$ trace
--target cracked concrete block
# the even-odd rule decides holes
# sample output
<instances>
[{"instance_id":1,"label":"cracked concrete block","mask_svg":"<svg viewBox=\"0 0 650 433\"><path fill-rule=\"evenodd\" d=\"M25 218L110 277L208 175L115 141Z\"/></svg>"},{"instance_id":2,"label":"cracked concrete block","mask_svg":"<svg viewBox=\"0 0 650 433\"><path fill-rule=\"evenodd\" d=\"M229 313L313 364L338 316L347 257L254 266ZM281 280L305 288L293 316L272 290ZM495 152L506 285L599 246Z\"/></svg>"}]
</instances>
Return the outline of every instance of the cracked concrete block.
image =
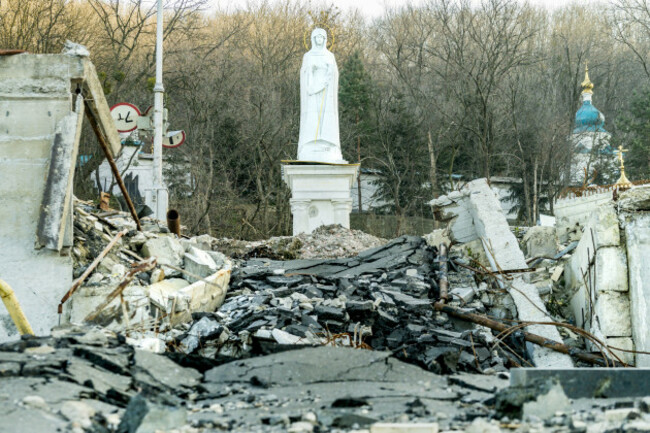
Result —
<instances>
[{"instance_id":1,"label":"cracked concrete block","mask_svg":"<svg viewBox=\"0 0 650 433\"><path fill-rule=\"evenodd\" d=\"M523 404L523 414L525 418L529 418L534 417L542 419L546 419L554 416L556 412L571 412L571 402L566 395L561 385L556 382L549 390L546 394L538 395L536 399Z\"/></svg>"},{"instance_id":2,"label":"cracked concrete block","mask_svg":"<svg viewBox=\"0 0 650 433\"><path fill-rule=\"evenodd\" d=\"M646 185L633 188L621 194L618 201L618 206L620 211L650 211L650 185Z\"/></svg>"},{"instance_id":3,"label":"cracked concrete block","mask_svg":"<svg viewBox=\"0 0 650 433\"><path fill-rule=\"evenodd\" d=\"M172 278L170 279L166 279L150 285L147 289L148 290L149 298L154 305L163 311L167 308L169 297L190 284L187 280L180 278Z\"/></svg>"},{"instance_id":4,"label":"cracked concrete block","mask_svg":"<svg viewBox=\"0 0 650 433\"><path fill-rule=\"evenodd\" d=\"M594 312L600 326L600 329L605 337L628 337L632 335L630 312L630 300L626 294L614 292L605 292L599 294L594 308Z\"/></svg>"},{"instance_id":5,"label":"cracked concrete block","mask_svg":"<svg viewBox=\"0 0 650 433\"><path fill-rule=\"evenodd\" d=\"M163 236L147 240L142 247L142 254L145 259L153 256L157 257L158 264L163 265L171 265L177 267L183 266L183 257L185 250L179 241L169 236Z\"/></svg>"},{"instance_id":6,"label":"cracked concrete block","mask_svg":"<svg viewBox=\"0 0 650 433\"><path fill-rule=\"evenodd\" d=\"M460 299L465 304L472 301L476 293L472 287L458 287L451 290L450 293L454 299Z\"/></svg>"},{"instance_id":7,"label":"cracked concrete block","mask_svg":"<svg viewBox=\"0 0 650 433\"><path fill-rule=\"evenodd\" d=\"M588 236L591 238L593 232L593 243L595 243L597 249L610 246L619 246L621 242L618 216L613 204L609 203L605 203L594 210L591 215L583 236Z\"/></svg>"},{"instance_id":8,"label":"cracked concrete block","mask_svg":"<svg viewBox=\"0 0 650 433\"><path fill-rule=\"evenodd\" d=\"M587 273L587 281L589 281L589 275L591 275L591 283L596 293L607 291L628 292L627 271L627 257L623 248L617 246L603 247L597 250L595 266L591 267L591 274L589 274L589 264L594 255L594 250L590 240L590 236L585 235L581 240L573 255L570 258L565 270L565 283L567 288L574 290L585 284L585 280L582 274Z\"/></svg>"},{"instance_id":9,"label":"cracked concrete block","mask_svg":"<svg viewBox=\"0 0 650 433\"><path fill-rule=\"evenodd\" d=\"M614 208L614 204L611 191L607 191L599 194L594 194L590 196L572 198L557 201L554 206L554 214L556 218L556 237L560 243L565 243L575 240L580 240L583 235L583 231L588 223L593 213L602 207L609 207Z\"/></svg>"},{"instance_id":10,"label":"cracked concrete block","mask_svg":"<svg viewBox=\"0 0 650 433\"><path fill-rule=\"evenodd\" d=\"M570 303L570 307L577 326L583 329L589 329L591 326L591 316L590 312L593 304L593 298L591 304L589 301L589 295L586 286L582 285L581 284L571 298Z\"/></svg>"},{"instance_id":11,"label":"cracked concrete block","mask_svg":"<svg viewBox=\"0 0 650 433\"><path fill-rule=\"evenodd\" d=\"M635 364L635 357L634 353L626 352L635 350L635 346L633 341L631 337L606 337L605 341L607 345L613 348L623 349L624 351L613 349L611 349L614 354L618 356L622 360L628 364L633 365Z\"/></svg>"},{"instance_id":12,"label":"cracked concrete block","mask_svg":"<svg viewBox=\"0 0 650 433\"><path fill-rule=\"evenodd\" d=\"M518 241L510 229L498 199L487 183L487 179L477 179L464 186L469 192L469 202L468 207L472 216L477 235L483 240L486 253L490 253L500 268L506 270L528 268L523 253L520 249Z\"/></svg>"},{"instance_id":13,"label":"cracked concrete block","mask_svg":"<svg viewBox=\"0 0 650 433\"><path fill-rule=\"evenodd\" d=\"M525 283L521 277L517 277L512 281L511 286L508 290L514 301L517 307L519 320L535 322L545 322L549 320L543 303L539 295L537 287L531 284ZM572 368L573 364L569 356L541 347L535 349L532 353L532 358L535 365L541 367ZM559 342L563 341L556 327L540 325L531 325L525 328L528 332L546 337L547 338Z\"/></svg>"},{"instance_id":14,"label":"cracked concrete block","mask_svg":"<svg viewBox=\"0 0 650 433\"><path fill-rule=\"evenodd\" d=\"M599 249L596 256L595 283L596 293L609 291L628 292L627 265L627 258L624 249L619 247L608 247Z\"/></svg>"},{"instance_id":15,"label":"cracked concrete block","mask_svg":"<svg viewBox=\"0 0 650 433\"><path fill-rule=\"evenodd\" d=\"M444 222L449 224L449 231L448 235L451 240L457 242L465 243L476 239L477 235L471 215L469 211L468 202L469 191L453 191L447 195L442 196L429 202L433 210L434 216L437 221Z\"/></svg>"},{"instance_id":16,"label":"cracked concrete block","mask_svg":"<svg viewBox=\"0 0 650 433\"><path fill-rule=\"evenodd\" d=\"M555 236L555 227L534 226L529 228L523 238L522 242L525 255L529 258L540 257L553 257L557 253L558 247Z\"/></svg>"},{"instance_id":17,"label":"cracked concrete block","mask_svg":"<svg viewBox=\"0 0 650 433\"><path fill-rule=\"evenodd\" d=\"M217 271L218 267L214 260L212 258L207 252L195 247L190 247L183 260L184 264L184 269L189 273L184 276L191 283L201 280L197 277L203 278L207 277Z\"/></svg>"}]
</instances>

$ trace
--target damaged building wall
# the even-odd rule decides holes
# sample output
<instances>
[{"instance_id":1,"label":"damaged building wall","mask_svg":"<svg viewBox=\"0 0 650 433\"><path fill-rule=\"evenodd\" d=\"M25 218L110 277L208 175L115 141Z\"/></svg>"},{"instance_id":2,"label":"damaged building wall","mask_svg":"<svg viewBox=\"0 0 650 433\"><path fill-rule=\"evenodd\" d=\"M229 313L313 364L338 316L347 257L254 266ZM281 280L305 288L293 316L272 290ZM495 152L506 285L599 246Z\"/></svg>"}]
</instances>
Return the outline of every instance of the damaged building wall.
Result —
<instances>
[{"instance_id":1,"label":"damaged building wall","mask_svg":"<svg viewBox=\"0 0 650 433\"><path fill-rule=\"evenodd\" d=\"M584 215L590 215L584 223L584 227L575 234L581 238L575 251L569 259L565 269L565 287L571 295L571 308L577 325L606 342L609 346L627 350L649 351L650 347L650 328L648 324L650 297L650 267L646 264L650 251L650 188L646 186L629 190L620 194L619 200L615 202L611 191L593 196L565 199L562 203L568 220L584 219ZM613 350L623 360L641 367L650 367L650 356L640 354L635 357L632 353ZM558 225L557 230L558 239L566 234L566 227ZM575 214L571 214L569 204L573 204Z\"/></svg>"},{"instance_id":2,"label":"damaged building wall","mask_svg":"<svg viewBox=\"0 0 650 433\"><path fill-rule=\"evenodd\" d=\"M619 218L624 227L626 249L628 261L628 275L631 310L632 333L637 351L650 352L650 267L647 262L650 255L650 185L645 187L635 188L622 194L619 200ZM650 355L644 354L636 354L636 367L650 367Z\"/></svg>"},{"instance_id":3,"label":"damaged building wall","mask_svg":"<svg viewBox=\"0 0 650 433\"><path fill-rule=\"evenodd\" d=\"M627 260L624 241L621 237L616 210L610 194L608 202L592 209L580 241L565 268L565 287L571 294L571 309L575 319L576 325L588 331L611 346L628 350L633 349L632 334L627 278ZM622 352L616 352L627 362L634 362L633 356Z\"/></svg>"},{"instance_id":4,"label":"damaged building wall","mask_svg":"<svg viewBox=\"0 0 650 433\"><path fill-rule=\"evenodd\" d=\"M593 210L604 204L612 202L612 194L611 190L601 189L593 191L585 191L582 196L578 197L571 195L569 197L559 200L554 204L553 211L556 218L556 230L558 241L562 243L579 240Z\"/></svg>"},{"instance_id":5,"label":"damaged building wall","mask_svg":"<svg viewBox=\"0 0 650 433\"><path fill-rule=\"evenodd\" d=\"M42 55L22 54L0 57L0 219L4 222L0 226L0 276L13 288L22 307L36 334L46 334L58 321L56 307L59 299L72 284L72 261L65 253L65 248L72 245L72 177L74 172L83 107L82 97L91 102L86 102L101 119L111 118L94 68L87 57L88 53L82 46L68 44L63 55ZM18 333L6 311L0 309L0 341L14 337ZM119 152L119 138L109 130L105 132L113 153ZM83 96L75 98L77 89Z\"/></svg>"}]
</instances>

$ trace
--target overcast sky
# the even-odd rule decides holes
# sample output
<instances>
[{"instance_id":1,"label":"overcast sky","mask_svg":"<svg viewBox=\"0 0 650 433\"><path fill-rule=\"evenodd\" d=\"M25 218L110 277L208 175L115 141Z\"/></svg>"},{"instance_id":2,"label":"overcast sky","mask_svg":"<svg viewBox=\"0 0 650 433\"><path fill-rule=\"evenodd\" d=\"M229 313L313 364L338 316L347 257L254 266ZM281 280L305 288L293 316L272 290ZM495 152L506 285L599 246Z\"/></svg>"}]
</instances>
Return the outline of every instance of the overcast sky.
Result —
<instances>
[{"instance_id":1,"label":"overcast sky","mask_svg":"<svg viewBox=\"0 0 650 433\"><path fill-rule=\"evenodd\" d=\"M342 10L346 10L352 8L358 8L367 16L372 18L380 16L385 8L399 6L408 2L405 0L317 0L311 2L315 4L333 4ZM568 3L571 0L528 0L530 4L543 6L552 10ZM228 8L246 5L248 0L210 0L214 7ZM603 2L600 0L580 0L580 4ZM417 4L424 0L411 0L412 3ZM308 0L304 0L304 3L308 3Z\"/></svg>"}]
</instances>

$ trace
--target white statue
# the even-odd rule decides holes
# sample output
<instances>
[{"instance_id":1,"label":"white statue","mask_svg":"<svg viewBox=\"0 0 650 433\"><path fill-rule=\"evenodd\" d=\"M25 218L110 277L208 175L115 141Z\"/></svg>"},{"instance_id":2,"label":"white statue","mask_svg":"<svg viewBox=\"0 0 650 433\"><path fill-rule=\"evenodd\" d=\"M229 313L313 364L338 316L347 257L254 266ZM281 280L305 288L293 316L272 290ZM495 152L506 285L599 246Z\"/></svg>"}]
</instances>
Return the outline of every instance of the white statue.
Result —
<instances>
[{"instance_id":1,"label":"white statue","mask_svg":"<svg viewBox=\"0 0 650 433\"><path fill-rule=\"evenodd\" d=\"M303 56L300 81L301 106L300 129L298 147L298 160L337 163L343 162L340 145L338 114L338 70L334 56L326 47L327 37L326 31L321 28L315 28L311 36L312 48Z\"/></svg>"}]
</instances>

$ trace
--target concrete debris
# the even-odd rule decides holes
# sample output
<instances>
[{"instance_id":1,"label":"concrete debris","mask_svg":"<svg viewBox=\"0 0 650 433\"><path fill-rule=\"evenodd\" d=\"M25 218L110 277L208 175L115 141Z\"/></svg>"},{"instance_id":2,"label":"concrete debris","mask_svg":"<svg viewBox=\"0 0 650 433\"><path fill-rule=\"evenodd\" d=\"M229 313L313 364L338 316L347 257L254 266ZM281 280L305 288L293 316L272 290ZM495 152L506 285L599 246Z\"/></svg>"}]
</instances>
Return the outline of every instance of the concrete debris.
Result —
<instances>
[{"instance_id":1,"label":"concrete debris","mask_svg":"<svg viewBox=\"0 0 650 433\"><path fill-rule=\"evenodd\" d=\"M85 432L140 432L173 431L199 433L216 431L249 432L321 431L340 432L364 431L373 432L498 431L516 423L524 431L574 431L574 427L586 423L602 425L599 431L639 429L650 423L647 399L601 398L597 400L576 399L571 402L553 400L542 419L531 404L550 392L563 396L563 387L541 385L508 387L507 375L482 375L459 373L449 376L439 375L396 359L392 352L325 346L297 349L225 363L191 356L162 355L139 351L126 343L124 337L101 328L56 327L50 337L31 337L0 345L0 431L9 433L74 431Z\"/></svg>"},{"instance_id":2,"label":"concrete debris","mask_svg":"<svg viewBox=\"0 0 650 433\"><path fill-rule=\"evenodd\" d=\"M450 238L463 242L480 240L487 257L492 272L518 271L529 269L515 236L511 231L496 195L485 179L477 179L466 184L460 192L455 192L431 201L434 213L439 221L450 223ZM549 322L549 315L536 287L526 281L520 276L516 276L508 282L503 278L499 278L499 286L508 291L517 307L519 320L530 322ZM569 357L542 347L538 348L529 347L529 356L533 359L536 366L547 367L569 368L573 365ZM562 339L557 329L550 326L532 324L525 328L530 332L561 343Z\"/></svg>"},{"instance_id":3,"label":"concrete debris","mask_svg":"<svg viewBox=\"0 0 650 433\"><path fill-rule=\"evenodd\" d=\"M539 257L550 258L554 257L558 250L558 246L555 235L555 227L534 226L528 229L522 240L523 252L527 258L534 258Z\"/></svg>"},{"instance_id":4,"label":"concrete debris","mask_svg":"<svg viewBox=\"0 0 650 433\"><path fill-rule=\"evenodd\" d=\"M128 331L131 338L138 334L139 338L160 340L154 334L165 338L165 332L170 331L180 323L191 321L191 313L215 311L225 298L232 265L231 261L218 252L200 250L198 243L191 240L180 240L163 226L158 226L151 218L141 220L147 229L143 232L136 231L134 224L124 213L113 211L97 213L92 205L78 201L75 206L75 234L72 252L74 260L74 277L80 277L88 267L90 260L104 250L117 231L125 230L126 235L122 237L101 261L99 265L64 304L63 315L64 322L80 323L93 317L93 322L114 330ZM138 273L128 282L128 270L132 270L149 259L155 259L159 267ZM98 311L109 294L123 285L119 296ZM158 343L145 343L142 347L150 347L157 351Z\"/></svg>"},{"instance_id":5,"label":"concrete debris","mask_svg":"<svg viewBox=\"0 0 650 433\"><path fill-rule=\"evenodd\" d=\"M317 259L351 257L365 250L379 246L387 241L357 230L350 230L338 225L320 226L310 234L302 233L292 237L275 237L261 241L241 241L230 239L215 239L205 235L199 237L202 242L207 242L210 249L220 251L230 257L237 258L266 258L278 260L307 259Z\"/></svg>"},{"instance_id":6,"label":"concrete debris","mask_svg":"<svg viewBox=\"0 0 650 433\"><path fill-rule=\"evenodd\" d=\"M257 356L301 345L321 345L359 347L393 351L397 358L437 373L503 371L510 365L512 355L489 347L493 337L489 331L480 327L467 326L456 328L452 322L431 308L431 299L437 297L435 251L420 237L401 237L383 246L366 251L355 257L343 259L275 261L264 259L253 259L241 262L232 275L227 300L215 314L202 316L179 340L178 350L219 360ZM486 312L481 302L470 304L464 303L468 311Z\"/></svg>"}]
</instances>

